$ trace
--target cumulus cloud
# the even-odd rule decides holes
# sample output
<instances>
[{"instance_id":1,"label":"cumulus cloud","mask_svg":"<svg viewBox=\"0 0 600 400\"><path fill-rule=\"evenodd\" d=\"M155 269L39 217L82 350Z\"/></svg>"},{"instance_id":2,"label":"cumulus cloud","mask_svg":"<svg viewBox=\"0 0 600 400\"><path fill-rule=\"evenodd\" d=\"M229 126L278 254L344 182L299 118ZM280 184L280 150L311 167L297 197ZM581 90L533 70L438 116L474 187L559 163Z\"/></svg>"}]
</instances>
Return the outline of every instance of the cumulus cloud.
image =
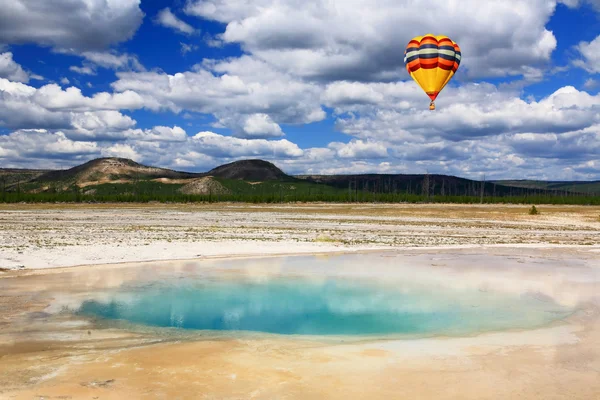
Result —
<instances>
[{"instance_id":1,"label":"cumulus cloud","mask_svg":"<svg viewBox=\"0 0 600 400\"><path fill-rule=\"evenodd\" d=\"M127 144L118 143L109 147L101 149L101 153L103 157L115 157L126 158L131 159L135 161L139 161L141 157L131 146Z\"/></svg>"},{"instance_id":2,"label":"cumulus cloud","mask_svg":"<svg viewBox=\"0 0 600 400\"><path fill-rule=\"evenodd\" d=\"M589 78L584 83L583 87L588 90L592 90L597 88L600 87L600 81L595 79Z\"/></svg>"},{"instance_id":3,"label":"cumulus cloud","mask_svg":"<svg viewBox=\"0 0 600 400\"><path fill-rule=\"evenodd\" d=\"M40 105L35 103L31 99L35 94L37 90L35 88L22 83L13 82L0 78L0 125L5 127L14 128L42 128L51 129L68 128L70 125L70 116L65 113L58 113L48 110Z\"/></svg>"},{"instance_id":4,"label":"cumulus cloud","mask_svg":"<svg viewBox=\"0 0 600 400\"><path fill-rule=\"evenodd\" d=\"M580 42L576 47L582 58L574 61L574 65L584 69L589 72L595 74L600 73L600 35L590 42Z\"/></svg>"},{"instance_id":5,"label":"cumulus cloud","mask_svg":"<svg viewBox=\"0 0 600 400\"><path fill-rule=\"evenodd\" d=\"M130 39L135 33L142 22L144 15L140 8L140 0L121 0L117 1L97 0L56 0L50 1L12 0L0 0L0 43L15 44L35 43L40 45L58 48L72 48L78 50L101 50L113 45Z\"/></svg>"},{"instance_id":6,"label":"cumulus cloud","mask_svg":"<svg viewBox=\"0 0 600 400\"><path fill-rule=\"evenodd\" d=\"M353 140L348 143L333 142L329 144L328 148L335 150L337 156L341 158L364 159L388 158L388 151L386 146L380 142L371 142L360 140Z\"/></svg>"},{"instance_id":7,"label":"cumulus cloud","mask_svg":"<svg viewBox=\"0 0 600 400\"><path fill-rule=\"evenodd\" d=\"M116 111L87 111L89 112L75 113L71 113L71 129L63 131L70 139L93 141L102 140L119 140L124 139L128 136L126 131L136 125L136 121L130 117L122 114Z\"/></svg>"},{"instance_id":8,"label":"cumulus cloud","mask_svg":"<svg viewBox=\"0 0 600 400\"><path fill-rule=\"evenodd\" d=\"M301 81L270 67L264 63L248 57L223 61L207 61L201 65L197 65L194 70L172 75L159 72L127 72L117 73L119 79L111 85L117 92L134 91L141 95L147 107L153 110L167 109L178 113L185 110L214 115L222 125L242 134L249 135L273 136L280 134L274 124L304 124L323 120L326 115L319 102L321 89L318 85ZM263 121L261 127L256 124L261 117ZM254 114L269 116L258 117Z\"/></svg>"},{"instance_id":9,"label":"cumulus cloud","mask_svg":"<svg viewBox=\"0 0 600 400\"><path fill-rule=\"evenodd\" d=\"M241 45L244 55L218 60L208 59L186 71L166 73L159 69L147 71L135 55L112 50L110 46L132 37L142 19L138 1L57 0L52 7L25 0L1 3L0 43L36 43L53 47L53 52L81 55L82 63L69 68L75 73L94 76L101 67L117 71L112 93L102 92L86 97L79 89L51 84L37 88L24 84L34 76L13 61L11 53L0 54L0 125L17 131L2 137L0 152L3 166L21 160L40 160L36 149L47 152L47 159L78 161L100 155L117 155L160 166L200 169L247 157L275 160L289 173L414 173L426 171L472 177L542 177L570 179L597 171L595 160L600 152L600 97L567 85L539 100L522 97L523 85L543 78L557 41L545 27L558 2L550 0L465 1L459 9L452 2L432 0L369 1L365 0L317 0L306 3L298 0L190 0L185 3L185 14L224 23L223 33L203 38L210 46ZM427 32L449 34L463 49L463 61L458 75L439 97L435 113L428 110L429 99L407 75L403 63L403 51L409 38ZM212 127L229 129L230 136L205 131L190 137L180 126L140 127L124 110L170 111L185 116L193 113L213 115ZM286 125L319 122L326 118L325 107L332 110L336 128L348 138L305 149L283 138ZM574 64L590 73L599 73L600 38L578 44L579 60ZM197 31L167 8L160 11L154 21L185 35ZM465 79L505 76L518 76L511 84L464 83ZM67 3L74 5L72 17L62 23L57 14ZM33 140L41 142L31 154L20 150ZM183 55L198 48L195 44L180 43ZM582 89L594 90L598 80L590 77ZM20 27L5 24L8 15L21 22ZM583 6L583 1L563 0L570 7ZM37 23L43 13L48 19ZM443 20L443 32L437 31Z\"/></svg>"},{"instance_id":10,"label":"cumulus cloud","mask_svg":"<svg viewBox=\"0 0 600 400\"><path fill-rule=\"evenodd\" d=\"M286 162L283 160L296 160L302 158L304 153L297 145L286 140L247 139L221 135L213 132L205 131L179 141L156 140L142 141L130 135L130 140L126 142L130 144L146 163L180 169L199 171L206 171L224 163L250 158L259 158L279 163Z\"/></svg>"},{"instance_id":11,"label":"cumulus cloud","mask_svg":"<svg viewBox=\"0 0 600 400\"><path fill-rule=\"evenodd\" d=\"M4 53L0 53L0 78L6 78L12 81L27 83L29 80L29 74L17 63L13 59L13 54L10 52L6 52Z\"/></svg>"},{"instance_id":12,"label":"cumulus cloud","mask_svg":"<svg viewBox=\"0 0 600 400\"><path fill-rule=\"evenodd\" d=\"M195 151L214 157L220 158L227 157L248 157L291 158L302 156L303 152L296 144L284 139L271 141L263 139L247 139L225 136L210 132L199 132L191 138L190 144Z\"/></svg>"},{"instance_id":13,"label":"cumulus cloud","mask_svg":"<svg viewBox=\"0 0 600 400\"><path fill-rule=\"evenodd\" d=\"M600 162L597 160L590 160L573 166L571 169L575 172L583 175L588 179L592 180L596 178L600 173Z\"/></svg>"},{"instance_id":14,"label":"cumulus cloud","mask_svg":"<svg viewBox=\"0 0 600 400\"><path fill-rule=\"evenodd\" d=\"M165 142L185 142L188 138L185 130L178 126L171 127L161 126L156 126L152 128L143 130L139 129L131 130L123 133L130 140Z\"/></svg>"},{"instance_id":15,"label":"cumulus cloud","mask_svg":"<svg viewBox=\"0 0 600 400\"><path fill-rule=\"evenodd\" d=\"M579 161L591 158L596 158L600 151L600 125L596 124L588 128L563 134L538 134L524 133L504 136L503 140L509 144L517 153L528 158L545 158L554 159L575 160Z\"/></svg>"},{"instance_id":16,"label":"cumulus cloud","mask_svg":"<svg viewBox=\"0 0 600 400\"><path fill-rule=\"evenodd\" d=\"M272 120L269 115L262 113L255 113L255 114L236 116L222 116L215 125L218 127L227 127L233 130L234 136L249 138L261 138L278 137L285 136L280 126Z\"/></svg>"},{"instance_id":17,"label":"cumulus cloud","mask_svg":"<svg viewBox=\"0 0 600 400\"><path fill-rule=\"evenodd\" d=\"M81 66L71 66L70 70L79 74L86 75L96 75L98 67L115 70L136 71L145 71L145 67L140 62L137 56L125 53L121 54L115 51L87 51L80 53L76 53L71 50L62 50L58 53L71 54L83 57L84 60Z\"/></svg>"},{"instance_id":18,"label":"cumulus cloud","mask_svg":"<svg viewBox=\"0 0 600 400\"><path fill-rule=\"evenodd\" d=\"M96 75L97 73L93 67L89 65L86 65L82 66L70 66L69 69L74 72L79 74L86 75Z\"/></svg>"},{"instance_id":19,"label":"cumulus cloud","mask_svg":"<svg viewBox=\"0 0 600 400\"><path fill-rule=\"evenodd\" d=\"M198 48L198 46L197 45L182 43L184 42L180 42L181 49L181 53L184 55L190 52L196 51Z\"/></svg>"},{"instance_id":20,"label":"cumulus cloud","mask_svg":"<svg viewBox=\"0 0 600 400\"><path fill-rule=\"evenodd\" d=\"M370 87L363 91L388 92L383 101L360 105L354 104L346 105L329 101L339 115L337 123L339 128L350 135L364 139L375 138L397 141L439 138L456 141L465 139L513 133L562 133L585 128L600 120L600 95L593 96L569 86L560 89L540 101L526 101L517 96L512 90L503 91L490 84L470 84L455 88L447 88L437 101L438 109L433 114L428 110L418 87L407 84L390 84L391 88L384 88L379 85L363 84ZM406 100L412 99L411 103L396 100L404 91Z\"/></svg>"},{"instance_id":21,"label":"cumulus cloud","mask_svg":"<svg viewBox=\"0 0 600 400\"><path fill-rule=\"evenodd\" d=\"M510 86L499 87L489 84L468 84L458 88L450 87L438 98L438 109L432 113L427 108L428 100L417 85L408 81L388 84L378 83L338 82L326 86L321 99L337 116L336 125L339 130L354 138L347 144L333 143L328 146L337 153L322 166L323 170L334 171L336 164L345 156L353 160L365 159L363 164L351 163L356 168L368 165L375 171L384 172L393 167L411 172L429 172L452 174L479 179L482 173L498 177L531 177L553 179L573 179L573 172L567 168L574 163L595 159L600 152L600 95L593 95L570 86L564 87L537 101L522 99L518 90ZM361 155L356 149L366 148L369 143L375 157L384 157L392 163L390 167L371 162L368 155ZM297 160L295 166L309 167Z\"/></svg>"},{"instance_id":22,"label":"cumulus cloud","mask_svg":"<svg viewBox=\"0 0 600 400\"><path fill-rule=\"evenodd\" d=\"M138 56L127 54L128 53L120 54L114 51L106 51L100 52L89 51L81 53L81 56L95 65L105 68L118 70L123 69L141 71L146 70L139 61L137 57Z\"/></svg>"},{"instance_id":23,"label":"cumulus cloud","mask_svg":"<svg viewBox=\"0 0 600 400\"><path fill-rule=\"evenodd\" d=\"M45 85L38 89L22 83L13 82L0 78L0 126L16 129L45 129L52 130L59 129L70 135L90 139L106 136L121 136L113 132L128 129L135 125L135 121L130 117L122 114L116 110L125 109L136 109L142 106L141 98L133 92L126 92L114 94L103 92L97 93L91 97L84 96L78 88L70 87L64 90L57 84Z\"/></svg>"},{"instance_id":24,"label":"cumulus cloud","mask_svg":"<svg viewBox=\"0 0 600 400\"><path fill-rule=\"evenodd\" d=\"M414 165L408 165L396 162L392 163L388 161L368 160L357 160L336 158L334 152L324 152L323 149L307 149L304 154L312 154L310 158L304 157L292 160L283 160L277 165L288 174L299 175L318 175L322 174L327 175L338 175L359 174L382 173L396 174L403 173L414 173L415 169Z\"/></svg>"},{"instance_id":25,"label":"cumulus cloud","mask_svg":"<svg viewBox=\"0 0 600 400\"><path fill-rule=\"evenodd\" d=\"M180 19L171 12L169 7L160 10L155 19L156 23L165 27L172 29L177 32L187 34L191 34L195 32L195 30L192 26L185 22Z\"/></svg>"},{"instance_id":26,"label":"cumulus cloud","mask_svg":"<svg viewBox=\"0 0 600 400\"><path fill-rule=\"evenodd\" d=\"M81 142L70 140L63 132L51 132L41 129L36 130L19 130L4 136L0 136L0 147L8 154L7 159L46 158L60 157L62 158L75 159L79 156L93 155L99 152L98 145L93 142Z\"/></svg>"},{"instance_id":27,"label":"cumulus cloud","mask_svg":"<svg viewBox=\"0 0 600 400\"><path fill-rule=\"evenodd\" d=\"M559 2L564 4L571 8L574 8L579 7L583 5L588 5L600 12L600 0L560 0Z\"/></svg>"},{"instance_id":28,"label":"cumulus cloud","mask_svg":"<svg viewBox=\"0 0 600 400\"><path fill-rule=\"evenodd\" d=\"M308 5L298 0L261 0L250 2L241 2L237 0L188 0L185 13L226 24L225 30L218 38L226 43L240 43L246 52L278 68L298 76L326 81L345 80L389 80L407 77L402 63L404 50L410 38L429 32L448 35L460 45L463 52L462 70L468 70L468 74L473 77L539 74L537 70L546 66L556 45L555 36L544 27L554 11L556 3L548 0L483 2L475 0L464 1L459 8L452 2L441 0L407 0L395 1L347 0L313 1ZM438 32L442 20L444 32ZM351 29L347 28L349 21L354 21Z\"/></svg>"},{"instance_id":29,"label":"cumulus cloud","mask_svg":"<svg viewBox=\"0 0 600 400\"><path fill-rule=\"evenodd\" d=\"M106 92L99 92L90 97L84 96L79 88L73 87L69 87L63 90L58 84L48 84L32 92L30 98L37 104L49 110L59 110L78 111L101 110L138 109L143 107L143 100L140 95L132 91L127 91L120 93L111 94Z\"/></svg>"},{"instance_id":30,"label":"cumulus cloud","mask_svg":"<svg viewBox=\"0 0 600 400\"><path fill-rule=\"evenodd\" d=\"M257 113L259 114L253 114L247 117L244 123L243 130L246 135L250 137L272 137L283 136L283 133L279 125L272 121L269 115L265 114Z\"/></svg>"}]
</instances>

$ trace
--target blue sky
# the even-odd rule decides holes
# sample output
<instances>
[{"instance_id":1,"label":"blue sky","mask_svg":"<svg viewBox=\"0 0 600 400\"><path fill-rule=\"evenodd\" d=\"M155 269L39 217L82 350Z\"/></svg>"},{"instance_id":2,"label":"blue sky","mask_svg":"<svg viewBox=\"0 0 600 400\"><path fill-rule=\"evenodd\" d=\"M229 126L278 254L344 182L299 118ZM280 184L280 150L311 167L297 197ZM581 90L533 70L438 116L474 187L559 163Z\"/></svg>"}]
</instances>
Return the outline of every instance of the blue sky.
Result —
<instances>
[{"instance_id":1,"label":"blue sky","mask_svg":"<svg viewBox=\"0 0 600 400\"><path fill-rule=\"evenodd\" d=\"M447 1L276 0L141 0L56 0L50 5L31 0L0 0L0 167L67 168L97 157L114 156L131 158L141 163L197 172L237 159L260 158L271 161L289 173L442 173L468 177L600 180L600 0L549 0L463 1L460 8ZM403 51L410 38L427 33L448 35L462 47L463 60L455 77L438 98L436 112L428 111L429 100L403 68Z\"/></svg>"}]
</instances>

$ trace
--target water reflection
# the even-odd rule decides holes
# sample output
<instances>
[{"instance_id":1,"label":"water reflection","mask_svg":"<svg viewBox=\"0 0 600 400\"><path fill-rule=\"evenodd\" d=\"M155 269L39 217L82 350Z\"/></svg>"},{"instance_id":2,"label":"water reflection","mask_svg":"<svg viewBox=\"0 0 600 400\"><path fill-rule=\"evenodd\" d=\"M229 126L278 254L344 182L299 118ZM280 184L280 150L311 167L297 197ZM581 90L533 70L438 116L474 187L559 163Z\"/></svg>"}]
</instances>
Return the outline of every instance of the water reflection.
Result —
<instances>
[{"instance_id":1,"label":"water reflection","mask_svg":"<svg viewBox=\"0 0 600 400\"><path fill-rule=\"evenodd\" d=\"M274 276L257 280L251 275L242 275L232 279L198 277L182 279L174 276L157 281L123 285L110 293L104 292L102 298L84 300L76 310L78 314L154 326L206 330L232 330L255 331L282 334L323 335L420 334L461 334L511 328L525 328L539 326L568 314L570 310L547 299L529 295L509 295L491 290L469 290L430 286L408 279L388 284L376 281L351 279L339 277L314 280L303 277L290 277Z\"/></svg>"},{"instance_id":2,"label":"water reflection","mask_svg":"<svg viewBox=\"0 0 600 400\"><path fill-rule=\"evenodd\" d=\"M8 295L30 296L50 304L44 311L52 314L62 311L88 313L108 320L122 319L145 325L202 329L249 329L263 332L333 334L413 332L417 334L458 333L495 329L538 326L593 301L600 292L600 269L594 267L593 260L541 257L507 254L468 254L448 252L433 253L386 253L159 262L128 265L82 268L23 276L18 279L0 279L0 291Z\"/></svg>"}]
</instances>

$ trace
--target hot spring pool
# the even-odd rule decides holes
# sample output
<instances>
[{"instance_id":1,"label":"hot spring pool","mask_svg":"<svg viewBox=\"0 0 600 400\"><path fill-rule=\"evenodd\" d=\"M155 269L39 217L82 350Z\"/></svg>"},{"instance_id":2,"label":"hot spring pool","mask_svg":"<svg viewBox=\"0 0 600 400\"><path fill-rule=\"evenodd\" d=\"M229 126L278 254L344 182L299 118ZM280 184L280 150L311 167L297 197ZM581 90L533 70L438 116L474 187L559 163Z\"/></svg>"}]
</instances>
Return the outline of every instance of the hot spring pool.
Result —
<instances>
[{"instance_id":1,"label":"hot spring pool","mask_svg":"<svg viewBox=\"0 0 600 400\"><path fill-rule=\"evenodd\" d=\"M77 315L96 318L105 321L118 320L146 326L215 331L249 331L279 334L310 335L459 335L505 329L538 327L568 315L573 312L547 298L528 293L497 291L474 286L457 288L438 279L436 283L414 276L385 280L364 279L360 277L326 276L317 279L305 276L288 276L276 274L258 280L245 274L224 277L196 274L163 275L140 282L129 282L82 301L75 311Z\"/></svg>"}]
</instances>

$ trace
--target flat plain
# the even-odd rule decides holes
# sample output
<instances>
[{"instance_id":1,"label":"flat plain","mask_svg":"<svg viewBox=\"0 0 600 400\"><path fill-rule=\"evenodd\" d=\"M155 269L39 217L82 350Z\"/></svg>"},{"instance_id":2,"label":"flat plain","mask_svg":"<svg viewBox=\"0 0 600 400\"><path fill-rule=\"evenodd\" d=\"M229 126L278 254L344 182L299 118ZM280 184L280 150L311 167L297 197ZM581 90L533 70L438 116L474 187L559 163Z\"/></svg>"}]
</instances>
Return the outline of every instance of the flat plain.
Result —
<instances>
[{"instance_id":1,"label":"flat plain","mask_svg":"<svg viewBox=\"0 0 600 400\"><path fill-rule=\"evenodd\" d=\"M562 206L538 206L539 215L529 215L526 205L366 204L294 204L269 206L233 204L184 205L26 205L0 205L0 399L100 398L311 399L400 398L443 399L591 399L600 397L600 207ZM550 299L577 309L571 316L537 329L488 332L462 337L341 341L316 337L308 338L263 334L221 336L107 325L67 313L53 313L53 306L78 302L88 291L116 287L158 268L177 271L215 268L213 263L230 259L248 260L248 270L278 274L281 256L330 257L333 269L352 269L339 258L348 253L372 254L374 262L388 265L379 279L400 279L407 270L441 284L533 294L542 300ZM352 267L369 274L369 265Z\"/></svg>"},{"instance_id":2,"label":"flat plain","mask_svg":"<svg viewBox=\"0 0 600 400\"><path fill-rule=\"evenodd\" d=\"M0 205L0 268L42 268L162 259L186 259L215 256L281 254L312 252L350 251L422 247L491 246L598 246L600 242L600 207L538 205L539 215L528 215L529 205L387 204L314 204L265 205L218 204L198 205L157 204L143 205L106 204L102 205Z\"/></svg>"}]
</instances>

